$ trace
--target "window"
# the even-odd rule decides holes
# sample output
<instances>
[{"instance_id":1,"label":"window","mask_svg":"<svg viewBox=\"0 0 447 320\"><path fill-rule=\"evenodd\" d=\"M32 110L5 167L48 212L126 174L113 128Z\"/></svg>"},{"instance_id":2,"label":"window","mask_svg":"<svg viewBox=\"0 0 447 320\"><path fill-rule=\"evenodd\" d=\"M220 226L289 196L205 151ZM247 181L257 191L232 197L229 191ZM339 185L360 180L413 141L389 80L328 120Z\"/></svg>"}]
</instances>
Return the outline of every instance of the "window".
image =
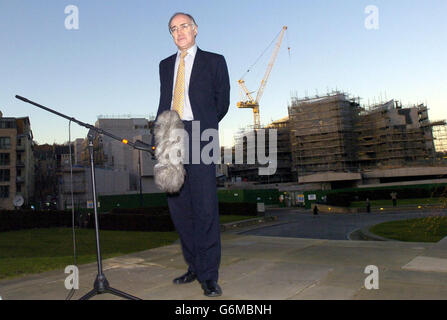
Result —
<instances>
[{"instance_id":1,"label":"window","mask_svg":"<svg viewBox=\"0 0 447 320\"><path fill-rule=\"evenodd\" d=\"M10 149L11 147L11 138L9 137L0 137L0 149Z\"/></svg>"},{"instance_id":2,"label":"window","mask_svg":"<svg viewBox=\"0 0 447 320\"><path fill-rule=\"evenodd\" d=\"M10 154L8 153L0 153L0 165L9 165L10 163Z\"/></svg>"},{"instance_id":3,"label":"window","mask_svg":"<svg viewBox=\"0 0 447 320\"><path fill-rule=\"evenodd\" d=\"M0 198L9 198L9 186L0 186Z\"/></svg>"},{"instance_id":4,"label":"window","mask_svg":"<svg viewBox=\"0 0 447 320\"><path fill-rule=\"evenodd\" d=\"M0 169L0 181L3 182L9 182L10 178L10 170L8 169Z\"/></svg>"},{"instance_id":5,"label":"window","mask_svg":"<svg viewBox=\"0 0 447 320\"><path fill-rule=\"evenodd\" d=\"M0 120L0 128L4 129L15 128L15 120Z\"/></svg>"}]
</instances>

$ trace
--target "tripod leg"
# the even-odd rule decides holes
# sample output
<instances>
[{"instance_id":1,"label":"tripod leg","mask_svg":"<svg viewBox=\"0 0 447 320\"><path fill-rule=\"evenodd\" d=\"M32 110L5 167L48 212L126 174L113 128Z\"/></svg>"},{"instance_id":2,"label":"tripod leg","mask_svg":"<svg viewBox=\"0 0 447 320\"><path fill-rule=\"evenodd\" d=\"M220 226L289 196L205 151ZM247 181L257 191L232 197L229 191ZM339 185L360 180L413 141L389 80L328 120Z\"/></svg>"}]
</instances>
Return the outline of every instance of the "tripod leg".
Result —
<instances>
[{"instance_id":1,"label":"tripod leg","mask_svg":"<svg viewBox=\"0 0 447 320\"><path fill-rule=\"evenodd\" d=\"M87 300L91 298L92 297L97 294L97 290L95 289L93 289L90 291L78 300Z\"/></svg>"},{"instance_id":2,"label":"tripod leg","mask_svg":"<svg viewBox=\"0 0 447 320\"><path fill-rule=\"evenodd\" d=\"M68 296L67 295L66 300L70 300L73 296L75 292L75 289L71 289Z\"/></svg>"},{"instance_id":3,"label":"tripod leg","mask_svg":"<svg viewBox=\"0 0 447 320\"><path fill-rule=\"evenodd\" d=\"M89 143L88 145L90 156L90 162L93 198L94 210L95 225L96 245L97 256L98 272L96 279L94 283L94 289L81 298L80 300L86 300L92 297L97 294L101 294L107 292L127 299L136 300L142 300L138 298L110 287L108 282L105 276L102 271L102 262L100 244L99 237L98 214L97 210L96 189L93 150L93 142L96 135L91 128L88 134Z\"/></svg>"},{"instance_id":4,"label":"tripod leg","mask_svg":"<svg viewBox=\"0 0 447 320\"><path fill-rule=\"evenodd\" d=\"M119 296L126 299L133 300L143 300L139 298L123 292L118 290L111 287L109 287L105 290L108 292L117 296Z\"/></svg>"}]
</instances>

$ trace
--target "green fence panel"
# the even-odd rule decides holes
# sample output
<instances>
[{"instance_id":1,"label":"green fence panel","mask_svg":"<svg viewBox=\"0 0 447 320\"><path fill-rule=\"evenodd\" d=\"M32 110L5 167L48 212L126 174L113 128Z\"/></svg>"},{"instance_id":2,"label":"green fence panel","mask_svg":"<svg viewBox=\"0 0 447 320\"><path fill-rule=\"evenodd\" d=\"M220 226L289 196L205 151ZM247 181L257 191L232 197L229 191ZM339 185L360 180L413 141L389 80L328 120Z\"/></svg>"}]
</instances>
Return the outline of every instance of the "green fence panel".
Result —
<instances>
[{"instance_id":1,"label":"green fence panel","mask_svg":"<svg viewBox=\"0 0 447 320\"><path fill-rule=\"evenodd\" d=\"M154 207L167 206L167 197L165 193L153 193L149 194L142 194L143 201L141 206L140 194L114 195L103 195L98 197L98 201L100 202L100 206L98 209L99 212L108 212L114 208L129 208L150 207Z\"/></svg>"},{"instance_id":2,"label":"green fence panel","mask_svg":"<svg viewBox=\"0 0 447 320\"><path fill-rule=\"evenodd\" d=\"M97 198L100 205L98 209L99 212L108 212L115 208L127 208L154 207L167 206L167 197L166 193L152 193L150 194L143 194L142 207L141 205L140 194L114 195L101 195ZM253 203L262 202L267 205L273 205L278 204L280 192L276 189L236 189L234 190L218 190L218 201L224 203Z\"/></svg>"},{"instance_id":3,"label":"green fence panel","mask_svg":"<svg viewBox=\"0 0 447 320\"><path fill-rule=\"evenodd\" d=\"M417 191L422 190L425 192L427 197L447 197L447 183L441 183L439 184L423 184L411 185L389 186L365 188L350 188L330 190L318 190L306 191L303 193L305 197L305 207L310 210L312 203L319 202L324 202L324 197L330 194L345 194L351 198L351 201L365 200L367 194L370 193L381 194L381 196L376 199L389 200L391 201L390 193L393 191L397 192L397 198L404 199L403 195L411 193L417 193Z\"/></svg>"}]
</instances>

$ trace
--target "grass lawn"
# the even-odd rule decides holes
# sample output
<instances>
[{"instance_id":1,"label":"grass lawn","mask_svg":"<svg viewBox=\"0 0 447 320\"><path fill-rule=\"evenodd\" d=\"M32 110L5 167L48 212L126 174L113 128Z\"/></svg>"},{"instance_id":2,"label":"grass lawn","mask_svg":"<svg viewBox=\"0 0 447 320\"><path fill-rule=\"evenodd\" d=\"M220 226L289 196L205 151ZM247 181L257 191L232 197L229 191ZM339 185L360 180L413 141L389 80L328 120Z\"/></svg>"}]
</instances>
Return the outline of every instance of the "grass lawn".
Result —
<instances>
[{"instance_id":1,"label":"grass lawn","mask_svg":"<svg viewBox=\"0 0 447 320\"><path fill-rule=\"evenodd\" d=\"M416 198L414 199L397 199L397 206L404 205L446 205L447 208L446 198ZM388 200L371 200L371 207L392 207L392 200L390 199ZM356 207L354 208L363 207L367 206L365 201L352 201L349 207Z\"/></svg>"},{"instance_id":2,"label":"grass lawn","mask_svg":"<svg viewBox=\"0 0 447 320\"><path fill-rule=\"evenodd\" d=\"M369 231L377 235L387 238L401 241L416 242L437 242L446 236L447 236L447 217L443 216L433 216L429 217L395 221L392 221L379 224L372 227Z\"/></svg>"},{"instance_id":3,"label":"grass lawn","mask_svg":"<svg viewBox=\"0 0 447 320\"><path fill-rule=\"evenodd\" d=\"M64 268L68 265L73 264L73 245L71 228L48 228L46 229L32 229L0 233L0 279ZM178 237L177 232L150 232L116 231L100 230L100 237L102 259L105 259L133 252L141 251L173 243ZM95 233L94 229L76 229L77 264L84 264L96 261L96 252Z\"/></svg>"},{"instance_id":4,"label":"grass lawn","mask_svg":"<svg viewBox=\"0 0 447 320\"><path fill-rule=\"evenodd\" d=\"M0 279L10 278L57 269L63 269L68 265L73 264L73 245L71 228L49 228L45 229L33 229L5 232L0 232ZM174 232L152 232L118 231L100 230L101 255L103 259L109 258L171 244L178 239L178 234ZM96 262L96 246L94 229L76 229L77 264ZM244 216L224 215L220 217L221 223L225 223L253 218L253 216Z\"/></svg>"}]
</instances>

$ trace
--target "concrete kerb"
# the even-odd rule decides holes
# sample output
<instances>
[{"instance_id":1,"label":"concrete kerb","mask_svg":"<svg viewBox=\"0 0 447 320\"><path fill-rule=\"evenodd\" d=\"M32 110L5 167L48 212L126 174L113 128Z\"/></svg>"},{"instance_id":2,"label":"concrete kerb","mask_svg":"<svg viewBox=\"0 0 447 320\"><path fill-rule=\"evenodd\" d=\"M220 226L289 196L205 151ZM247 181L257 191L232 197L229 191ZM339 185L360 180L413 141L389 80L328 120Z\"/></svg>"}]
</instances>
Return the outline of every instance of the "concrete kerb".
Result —
<instances>
[{"instance_id":1,"label":"concrete kerb","mask_svg":"<svg viewBox=\"0 0 447 320\"><path fill-rule=\"evenodd\" d=\"M376 241L388 241L397 242L398 240L386 238L372 233L369 230L373 225L362 228L358 229L357 229L348 234L348 239L351 240L357 240Z\"/></svg>"},{"instance_id":2,"label":"concrete kerb","mask_svg":"<svg viewBox=\"0 0 447 320\"><path fill-rule=\"evenodd\" d=\"M370 228L374 226L375 225L370 225L372 226L364 227L366 228L357 229L348 234L348 239L351 240L356 240L377 241L381 241L400 242L399 240L391 239L380 236L373 233L369 231ZM438 248L447 249L447 236L446 236L436 243L436 247Z\"/></svg>"},{"instance_id":3,"label":"concrete kerb","mask_svg":"<svg viewBox=\"0 0 447 320\"><path fill-rule=\"evenodd\" d=\"M276 216L261 216L259 217L237 221L224 224L221 224L221 232L223 232L236 229L238 228L247 227L260 224L267 222L270 222L275 221L279 218Z\"/></svg>"}]
</instances>

